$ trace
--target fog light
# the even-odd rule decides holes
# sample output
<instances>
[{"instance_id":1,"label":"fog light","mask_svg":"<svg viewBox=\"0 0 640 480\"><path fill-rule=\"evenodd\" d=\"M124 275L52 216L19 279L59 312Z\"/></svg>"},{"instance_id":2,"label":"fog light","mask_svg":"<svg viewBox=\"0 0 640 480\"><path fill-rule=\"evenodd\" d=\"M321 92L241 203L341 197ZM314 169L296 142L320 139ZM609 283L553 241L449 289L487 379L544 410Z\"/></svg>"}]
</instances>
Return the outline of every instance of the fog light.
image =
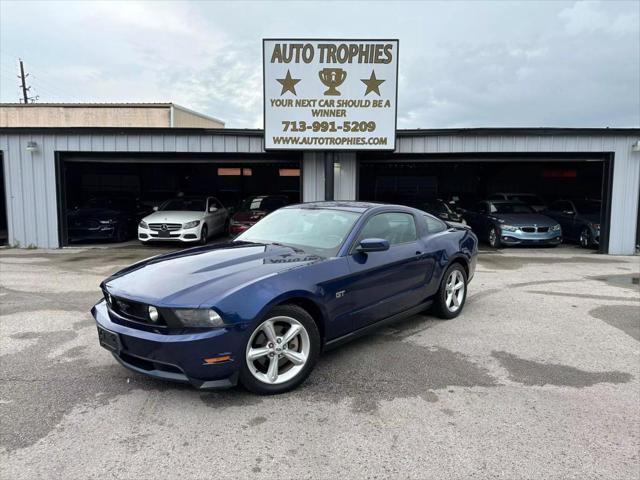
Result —
<instances>
[{"instance_id":1,"label":"fog light","mask_svg":"<svg viewBox=\"0 0 640 480\"><path fill-rule=\"evenodd\" d=\"M158 321L159 315L158 310L153 306L149 306L148 308L149 318L152 320L150 321L156 322Z\"/></svg>"}]
</instances>

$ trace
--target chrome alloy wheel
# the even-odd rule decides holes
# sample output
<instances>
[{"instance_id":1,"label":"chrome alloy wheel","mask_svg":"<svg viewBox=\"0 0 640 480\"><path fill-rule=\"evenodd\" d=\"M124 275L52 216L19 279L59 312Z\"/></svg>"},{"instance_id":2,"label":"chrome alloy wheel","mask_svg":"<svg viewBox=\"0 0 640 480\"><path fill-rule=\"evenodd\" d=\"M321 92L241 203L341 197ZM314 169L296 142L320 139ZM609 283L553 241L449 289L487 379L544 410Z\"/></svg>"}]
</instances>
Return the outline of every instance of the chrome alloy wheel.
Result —
<instances>
[{"instance_id":1,"label":"chrome alloy wheel","mask_svg":"<svg viewBox=\"0 0 640 480\"><path fill-rule=\"evenodd\" d=\"M445 286L445 291L446 295L445 302L447 309L451 312L456 312L460 307L464 299L465 293L465 282L462 274L458 269L454 269L447 278Z\"/></svg>"},{"instance_id":2,"label":"chrome alloy wheel","mask_svg":"<svg viewBox=\"0 0 640 480\"><path fill-rule=\"evenodd\" d=\"M308 359L311 345L308 333L304 326L294 318L283 316L277 316L266 320L255 329L247 345L246 354L246 360L249 370L256 379L267 384L281 384L293 379L304 367Z\"/></svg>"},{"instance_id":3,"label":"chrome alloy wheel","mask_svg":"<svg viewBox=\"0 0 640 480\"><path fill-rule=\"evenodd\" d=\"M580 245L584 248L588 248L591 242L589 229L585 228L581 230L581 232L579 240L580 241Z\"/></svg>"}]
</instances>

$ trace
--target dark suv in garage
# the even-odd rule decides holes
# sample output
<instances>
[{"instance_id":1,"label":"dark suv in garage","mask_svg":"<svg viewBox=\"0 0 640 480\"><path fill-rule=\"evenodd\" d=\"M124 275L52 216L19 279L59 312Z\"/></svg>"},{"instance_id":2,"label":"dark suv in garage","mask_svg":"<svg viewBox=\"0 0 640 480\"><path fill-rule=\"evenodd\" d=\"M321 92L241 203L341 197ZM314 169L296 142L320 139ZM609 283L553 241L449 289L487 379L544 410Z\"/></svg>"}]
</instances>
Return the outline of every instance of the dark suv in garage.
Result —
<instances>
[{"instance_id":1,"label":"dark suv in garage","mask_svg":"<svg viewBox=\"0 0 640 480\"><path fill-rule=\"evenodd\" d=\"M594 248L599 245L600 235L601 213L601 200L569 200L563 199L554 202L550 205L548 210L544 213L559 222L562 228L564 238L570 240L578 242L584 248Z\"/></svg>"}]
</instances>

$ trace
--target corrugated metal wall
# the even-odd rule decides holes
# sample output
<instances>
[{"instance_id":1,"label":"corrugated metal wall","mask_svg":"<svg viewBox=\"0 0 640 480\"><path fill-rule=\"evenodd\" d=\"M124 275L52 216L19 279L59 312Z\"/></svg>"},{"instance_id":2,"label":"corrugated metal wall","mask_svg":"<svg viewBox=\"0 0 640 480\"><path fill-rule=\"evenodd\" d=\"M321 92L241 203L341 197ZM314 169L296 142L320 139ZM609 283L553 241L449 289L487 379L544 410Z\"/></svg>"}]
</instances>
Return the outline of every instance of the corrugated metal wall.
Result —
<instances>
[{"instance_id":1,"label":"corrugated metal wall","mask_svg":"<svg viewBox=\"0 0 640 480\"><path fill-rule=\"evenodd\" d=\"M58 248L58 228L56 198L55 152L150 152L193 153L264 153L262 134L219 134L167 133L43 134L8 133L0 130L0 148L3 152L8 216L9 240L11 244L30 245L49 248ZM640 139L636 136L604 134L574 135L507 135L501 136L452 134L407 136L399 132L396 152L417 154L446 153L510 153L527 152L586 153L611 152L615 154L614 165L610 244L608 252L616 254L632 254L635 250L635 240L638 194L640 187L640 154L631 150L632 143ZM303 155L303 201L323 200L324 196L324 157L322 153L308 152ZM336 159L340 166L335 171L335 199L354 199L356 195L356 180L357 162L355 153L340 153ZM37 152L27 152L26 147L28 141L35 141L38 145Z\"/></svg>"},{"instance_id":2,"label":"corrugated metal wall","mask_svg":"<svg viewBox=\"0 0 640 480\"><path fill-rule=\"evenodd\" d=\"M56 152L98 153L103 152L149 152L192 153L264 153L262 135L194 134L166 133L124 134L13 134L0 131L0 149L3 153L9 244L14 245L59 248L58 236L57 199L55 162ZM305 201L322 199L324 195L323 185L324 175L322 162L316 160L314 155L303 158L303 193ZM38 150L34 152L27 152L26 147L29 141L37 142Z\"/></svg>"},{"instance_id":3,"label":"corrugated metal wall","mask_svg":"<svg viewBox=\"0 0 640 480\"><path fill-rule=\"evenodd\" d=\"M609 152L614 153L614 162L609 249L610 254L633 254L635 251L638 199L640 184L640 153L632 151L632 144L640 139L639 135L631 136L606 134L598 135L593 134L583 135L511 135L507 136L463 135L404 136L400 134L397 140L397 153L426 154L479 153L592 153Z\"/></svg>"}]
</instances>

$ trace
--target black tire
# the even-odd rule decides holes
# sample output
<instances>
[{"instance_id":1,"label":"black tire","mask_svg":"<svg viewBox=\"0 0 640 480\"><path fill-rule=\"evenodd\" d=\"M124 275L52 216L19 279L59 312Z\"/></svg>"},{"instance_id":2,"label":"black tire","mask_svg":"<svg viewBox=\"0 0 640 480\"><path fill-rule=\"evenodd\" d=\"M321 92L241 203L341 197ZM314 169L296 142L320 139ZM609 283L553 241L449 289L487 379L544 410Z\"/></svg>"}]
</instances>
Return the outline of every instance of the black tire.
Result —
<instances>
[{"instance_id":1,"label":"black tire","mask_svg":"<svg viewBox=\"0 0 640 480\"><path fill-rule=\"evenodd\" d=\"M467 296L467 275L463 266L459 263L453 263L448 267L443 276L441 282L440 287L435 298L433 309L434 313L440 318L445 319L451 319L456 317L463 311ZM447 298L448 294L447 287L447 283L453 272L458 272L457 275L461 275L463 283L463 295L458 307L453 311L447 304Z\"/></svg>"},{"instance_id":2,"label":"black tire","mask_svg":"<svg viewBox=\"0 0 640 480\"><path fill-rule=\"evenodd\" d=\"M239 375L239 381L242 386L251 392L262 395L273 395L287 392L297 387L309 376L317 361L321 347L321 340L317 325L309 313L301 307L294 305L282 305L273 308L256 324L247 337L244 348L239 359L241 363ZM309 352L306 361L302 368L294 377L283 383L271 384L259 380L250 370L247 358L248 344L256 330L260 328L264 321L277 316L289 317L300 323L306 331L309 341Z\"/></svg>"},{"instance_id":3,"label":"black tire","mask_svg":"<svg viewBox=\"0 0 640 480\"><path fill-rule=\"evenodd\" d=\"M502 245L500 237L500 232L498 228L494 226L491 226L488 233L488 237L487 237L489 245L493 248L494 248L498 249L502 247Z\"/></svg>"},{"instance_id":4,"label":"black tire","mask_svg":"<svg viewBox=\"0 0 640 480\"><path fill-rule=\"evenodd\" d=\"M208 229L206 224L202 226L201 233L200 244L202 245L206 245L207 241L208 233Z\"/></svg>"},{"instance_id":5,"label":"black tire","mask_svg":"<svg viewBox=\"0 0 640 480\"><path fill-rule=\"evenodd\" d=\"M581 231L579 239L579 243L582 248L589 248L593 245L593 241L592 241L590 229L588 227L584 227Z\"/></svg>"},{"instance_id":6,"label":"black tire","mask_svg":"<svg viewBox=\"0 0 640 480\"><path fill-rule=\"evenodd\" d=\"M124 225L118 225L117 229L116 230L116 237L115 241L120 243L126 241L127 239L127 233L126 229Z\"/></svg>"}]
</instances>

